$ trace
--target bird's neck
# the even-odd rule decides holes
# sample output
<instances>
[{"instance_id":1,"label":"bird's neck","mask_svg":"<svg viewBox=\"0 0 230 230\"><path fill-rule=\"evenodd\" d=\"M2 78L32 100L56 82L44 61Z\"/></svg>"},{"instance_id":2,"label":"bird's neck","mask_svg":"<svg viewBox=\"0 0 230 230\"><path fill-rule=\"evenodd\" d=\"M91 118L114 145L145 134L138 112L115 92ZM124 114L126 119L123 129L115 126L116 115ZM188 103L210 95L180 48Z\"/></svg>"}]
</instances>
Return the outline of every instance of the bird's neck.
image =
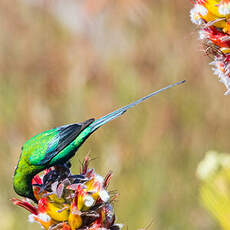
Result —
<instances>
[{"instance_id":1,"label":"bird's neck","mask_svg":"<svg viewBox=\"0 0 230 230\"><path fill-rule=\"evenodd\" d=\"M21 196L29 198L33 200L35 199L36 200L34 197L32 185L32 178L33 178L35 174L33 173L29 173L24 169L21 167L17 167L17 170L16 168L13 181L14 187L14 188L17 194Z\"/></svg>"}]
</instances>

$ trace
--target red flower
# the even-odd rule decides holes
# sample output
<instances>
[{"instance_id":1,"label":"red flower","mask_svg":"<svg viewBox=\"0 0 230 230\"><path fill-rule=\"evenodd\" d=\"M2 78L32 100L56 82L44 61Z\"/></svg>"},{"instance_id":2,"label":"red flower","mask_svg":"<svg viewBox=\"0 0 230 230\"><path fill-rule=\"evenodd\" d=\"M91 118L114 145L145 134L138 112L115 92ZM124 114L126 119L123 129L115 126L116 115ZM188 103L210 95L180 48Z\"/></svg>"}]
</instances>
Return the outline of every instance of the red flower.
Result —
<instances>
[{"instance_id":1,"label":"red flower","mask_svg":"<svg viewBox=\"0 0 230 230\"><path fill-rule=\"evenodd\" d=\"M29 203L25 201L17 199L18 198L12 198L11 200L13 203L14 204L18 206L20 206L24 208L30 212L35 215L38 215L38 209Z\"/></svg>"}]
</instances>

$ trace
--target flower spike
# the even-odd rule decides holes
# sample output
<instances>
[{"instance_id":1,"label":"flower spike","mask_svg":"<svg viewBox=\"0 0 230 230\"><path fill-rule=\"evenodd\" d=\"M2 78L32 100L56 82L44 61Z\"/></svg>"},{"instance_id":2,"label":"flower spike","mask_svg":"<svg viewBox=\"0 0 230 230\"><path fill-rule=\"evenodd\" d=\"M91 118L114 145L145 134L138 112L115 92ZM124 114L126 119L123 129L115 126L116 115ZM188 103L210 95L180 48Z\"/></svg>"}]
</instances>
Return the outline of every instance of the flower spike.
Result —
<instances>
[{"instance_id":1,"label":"flower spike","mask_svg":"<svg viewBox=\"0 0 230 230\"><path fill-rule=\"evenodd\" d=\"M118 230L122 228L123 225L115 224L115 216L112 204L111 204L117 196L116 194L110 197L110 193L106 190L112 175L111 170L104 178L95 173L94 169L89 169L90 158L86 157L83 163L80 176L71 174L70 169L65 166L53 167L48 170L45 170L43 175L36 175L33 179L33 188L34 194L38 202L37 206L34 206L25 201L14 198L12 200L13 203L26 209L31 212L29 219L30 222L37 222L44 228L48 230L73 230L77 229L86 230L109 230L114 229Z\"/></svg>"},{"instance_id":2,"label":"flower spike","mask_svg":"<svg viewBox=\"0 0 230 230\"><path fill-rule=\"evenodd\" d=\"M196 24L200 27L200 38L203 42L207 48L206 53L213 55L213 61L210 63L213 67L214 74L218 76L219 80L226 86L227 90L224 95L230 94L230 23L229 19L230 15L230 0L194 0L194 5L190 12L190 17L192 22Z\"/></svg>"}]
</instances>

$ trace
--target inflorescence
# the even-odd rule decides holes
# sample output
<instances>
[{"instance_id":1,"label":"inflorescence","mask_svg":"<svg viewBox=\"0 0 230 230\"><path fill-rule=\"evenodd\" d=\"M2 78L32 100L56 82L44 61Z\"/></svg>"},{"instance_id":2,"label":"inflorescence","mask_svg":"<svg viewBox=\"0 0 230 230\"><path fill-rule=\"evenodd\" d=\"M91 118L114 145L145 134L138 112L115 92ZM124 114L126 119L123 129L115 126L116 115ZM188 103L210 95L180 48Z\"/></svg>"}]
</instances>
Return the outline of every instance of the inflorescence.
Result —
<instances>
[{"instance_id":1,"label":"inflorescence","mask_svg":"<svg viewBox=\"0 0 230 230\"><path fill-rule=\"evenodd\" d=\"M36 175L33 179L33 189L35 197L38 201L37 205L33 205L27 200L20 200L14 197L12 200L14 204L22 207L30 211L29 221L40 223L42 227L48 230L73 230L77 229L82 230L118 230L122 228L122 224L115 224L115 216L112 203L116 198L118 194L106 191L112 175L110 171L104 178L95 173L94 169L88 169L89 159L87 156L82 165L81 173L78 175L71 174L70 168L66 165L52 167L44 171L43 175Z\"/></svg>"},{"instance_id":2,"label":"inflorescence","mask_svg":"<svg viewBox=\"0 0 230 230\"><path fill-rule=\"evenodd\" d=\"M230 0L193 0L194 6L190 12L191 21L199 26L200 30L200 38L204 43L206 47L205 50L207 53L213 55L213 60L210 64L213 66L214 74L218 76L220 81L225 84L227 90L224 94L230 94Z\"/></svg>"}]
</instances>

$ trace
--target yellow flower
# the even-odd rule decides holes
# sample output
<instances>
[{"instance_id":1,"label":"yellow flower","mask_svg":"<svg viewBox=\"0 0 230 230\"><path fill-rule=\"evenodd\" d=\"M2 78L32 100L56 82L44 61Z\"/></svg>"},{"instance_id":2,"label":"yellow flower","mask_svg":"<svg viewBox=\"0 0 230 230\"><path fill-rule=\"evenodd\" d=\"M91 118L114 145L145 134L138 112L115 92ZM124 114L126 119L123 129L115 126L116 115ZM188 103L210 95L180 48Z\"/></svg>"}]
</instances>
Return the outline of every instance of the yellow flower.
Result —
<instances>
[{"instance_id":1,"label":"yellow flower","mask_svg":"<svg viewBox=\"0 0 230 230\"><path fill-rule=\"evenodd\" d=\"M41 213L47 213L53 220L58 221L64 221L68 220L69 213L69 209L68 204L64 204L52 203L52 201L45 197L40 199L38 204L38 208Z\"/></svg>"},{"instance_id":2,"label":"yellow flower","mask_svg":"<svg viewBox=\"0 0 230 230\"><path fill-rule=\"evenodd\" d=\"M80 227L81 227L82 223L82 219L80 215L81 213L78 209L77 201L78 197L75 197L72 203L71 204L70 209L70 213L68 218L68 222L72 230L74 230Z\"/></svg>"},{"instance_id":3,"label":"yellow flower","mask_svg":"<svg viewBox=\"0 0 230 230\"><path fill-rule=\"evenodd\" d=\"M221 14L219 11L219 5L221 1L219 0L207 0L204 4L204 5L208 11L218 18L225 17L225 15Z\"/></svg>"}]
</instances>

